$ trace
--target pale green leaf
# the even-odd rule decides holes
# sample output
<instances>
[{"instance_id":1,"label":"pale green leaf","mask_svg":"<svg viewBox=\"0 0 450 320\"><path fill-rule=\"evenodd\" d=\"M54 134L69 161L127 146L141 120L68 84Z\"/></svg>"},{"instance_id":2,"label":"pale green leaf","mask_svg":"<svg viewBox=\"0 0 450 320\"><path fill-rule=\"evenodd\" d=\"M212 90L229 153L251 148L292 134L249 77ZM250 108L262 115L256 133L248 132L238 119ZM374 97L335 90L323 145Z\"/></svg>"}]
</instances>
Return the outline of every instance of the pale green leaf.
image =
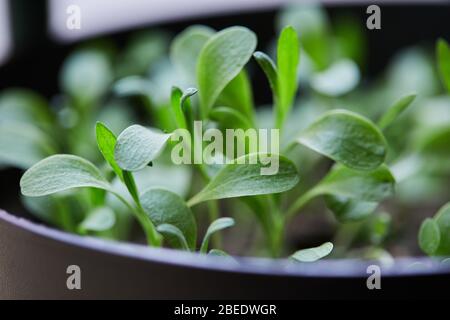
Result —
<instances>
[{"instance_id":1,"label":"pale green leaf","mask_svg":"<svg viewBox=\"0 0 450 320\"><path fill-rule=\"evenodd\" d=\"M140 199L142 206L152 221L156 226L163 224L170 224L178 228L183 234L189 246L189 248L194 249L196 244L197 230L195 219L191 211L186 205L183 199L176 194L166 190L160 189L150 189L141 194ZM168 239L173 246L179 247L181 245L176 237L168 236Z\"/></svg>"},{"instance_id":2,"label":"pale green leaf","mask_svg":"<svg viewBox=\"0 0 450 320\"><path fill-rule=\"evenodd\" d=\"M180 229L173 225L169 224L162 224L157 227L157 231L164 235L171 237L177 238L181 248L188 251L190 250L189 246L184 235Z\"/></svg>"},{"instance_id":3,"label":"pale green leaf","mask_svg":"<svg viewBox=\"0 0 450 320\"><path fill-rule=\"evenodd\" d=\"M29 124L23 123L14 123L6 124L0 123L0 164L25 169L29 168L32 165L55 152L55 148L47 135L39 129Z\"/></svg>"},{"instance_id":4,"label":"pale green leaf","mask_svg":"<svg viewBox=\"0 0 450 320\"><path fill-rule=\"evenodd\" d=\"M311 87L318 92L325 95L334 97L343 95L355 89L360 80L360 74L359 69L355 62L346 59L336 62L327 69L314 75L311 80Z\"/></svg>"},{"instance_id":5,"label":"pale green leaf","mask_svg":"<svg viewBox=\"0 0 450 320\"><path fill-rule=\"evenodd\" d=\"M329 172L325 178L314 188L312 192L317 195L331 195L346 198L362 200L366 202L378 202L389 196L393 195L394 192L395 180L387 166L383 165L372 171L362 171L350 169L344 166L338 165Z\"/></svg>"},{"instance_id":6,"label":"pale green leaf","mask_svg":"<svg viewBox=\"0 0 450 320\"><path fill-rule=\"evenodd\" d=\"M166 134L155 131L157 130L152 130L139 125L132 125L123 131L118 137L115 149L115 158L117 163L123 170L132 171L137 171L144 168L153 160L157 158L164 148L171 134Z\"/></svg>"},{"instance_id":7,"label":"pale green leaf","mask_svg":"<svg viewBox=\"0 0 450 320\"><path fill-rule=\"evenodd\" d=\"M331 242L327 242L317 247L300 250L291 255L291 258L299 262L314 262L327 256L332 252L333 248L333 244Z\"/></svg>"},{"instance_id":8,"label":"pale green leaf","mask_svg":"<svg viewBox=\"0 0 450 320\"><path fill-rule=\"evenodd\" d=\"M209 241L211 237L214 233L218 232L227 228L229 228L235 225L235 223L234 219L230 218L219 218L211 223L207 230L201 245L200 252L202 253L206 253L208 249Z\"/></svg>"},{"instance_id":9,"label":"pale green leaf","mask_svg":"<svg viewBox=\"0 0 450 320\"><path fill-rule=\"evenodd\" d=\"M296 169L293 163L288 159L282 156L276 155L271 155L279 159L278 171L272 175L262 175L262 169L266 167L256 160L262 154L250 154L234 160L234 163L225 165L212 179L207 186L190 200L187 205L192 206L201 202L210 200L228 198L256 195L279 193L289 190L295 186L299 182L299 177ZM243 165L238 163L243 161Z\"/></svg>"},{"instance_id":10,"label":"pale green leaf","mask_svg":"<svg viewBox=\"0 0 450 320\"><path fill-rule=\"evenodd\" d=\"M213 105L221 93L225 88L241 71L250 58L256 48L257 40L255 34L247 28L241 27L233 27L222 30L211 37L202 49L199 58L197 68L197 80L199 88L200 100L203 112L206 114Z\"/></svg>"},{"instance_id":11,"label":"pale green leaf","mask_svg":"<svg viewBox=\"0 0 450 320\"><path fill-rule=\"evenodd\" d=\"M22 123L40 127L44 129L48 129L53 125L54 117L50 110L47 103L44 98L32 91L24 89L14 88L12 89L7 89L1 92L0 97L0 125L2 124Z\"/></svg>"},{"instance_id":12,"label":"pale green leaf","mask_svg":"<svg viewBox=\"0 0 450 320\"><path fill-rule=\"evenodd\" d=\"M385 138L378 128L369 120L355 113L344 110L334 110L326 113L318 119L307 129L302 133L298 139L300 143L313 150L351 168L362 170L369 170L374 169L381 165L384 161L387 147Z\"/></svg>"},{"instance_id":13,"label":"pale green leaf","mask_svg":"<svg viewBox=\"0 0 450 320\"><path fill-rule=\"evenodd\" d=\"M39 162L25 172L20 181L22 195L35 197L48 195L74 188L89 187L97 188L111 191L112 189L110 185L101 174L99 170L90 162L82 158L71 155L54 155Z\"/></svg>"},{"instance_id":14,"label":"pale green leaf","mask_svg":"<svg viewBox=\"0 0 450 320\"><path fill-rule=\"evenodd\" d=\"M112 69L110 63L106 54L96 49L84 49L75 52L68 57L64 63L61 73L61 85L64 91L75 99L84 107L89 107L89 104L94 102L105 94L113 79Z\"/></svg>"},{"instance_id":15,"label":"pale green leaf","mask_svg":"<svg viewBox=\"0 0 450 320\"><path fill-rule=\"evenodd\" d=\"M202 49L208 40L214 35L215 31L207 26L196 25L189 27L175 37L172 43L170 51L170 57L172 62L175 66L190 84L192 85L196 84L196 71L198 58Z\"/></svg>"}]
</instances>

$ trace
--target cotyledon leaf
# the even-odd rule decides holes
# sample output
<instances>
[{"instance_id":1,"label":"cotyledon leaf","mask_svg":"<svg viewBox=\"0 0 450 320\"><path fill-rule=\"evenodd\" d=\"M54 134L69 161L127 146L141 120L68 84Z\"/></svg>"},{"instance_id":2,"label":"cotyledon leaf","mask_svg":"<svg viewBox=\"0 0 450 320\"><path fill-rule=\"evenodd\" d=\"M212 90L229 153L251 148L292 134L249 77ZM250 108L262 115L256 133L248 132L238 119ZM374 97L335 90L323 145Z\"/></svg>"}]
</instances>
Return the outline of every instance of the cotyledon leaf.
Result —
<instances>
[{"instance_id":1,"label":"cotyledon leaf","mask_svg":"<svg viewBox=\"0 0 450 320\"><path fill-rule=\"evenodd\" d=\"M115 159L117 163L123 170L132 171L137 171L144 168L161 153L171 135L151 130L145 127L138 125L132 125L123 131L118 137L115 149Z\"/></svg>"},{"instance_id":2,"label":"cotyledon leaf","mask_svg":"<svg viewBox=\"0 0 450 320\"><path fill-rule=\"evenodd\" d=\"M298 182L299 178L296 167L290 160L282 156L276 155L271 155L274 159L278 159L278 169L275 174L267 175L261 174L265 167L257 158L261 159L262 154L249 154L234 160L234 163L225 165L212 179L204 189L188 201L188 205L192 206L201 202L210 200L245 196L278 193L292 189Z\"/></svg>"},{"instance_id":3,"label":"cotyledon leaf","mask_svg":"<svg viewBox=\"0 0 450 320\"><path fill-rule=\"evenodd\" d=\"M23 195L33 197L44 196L74 188L89 187L102 189L113 192L111 186L101 174L99 170L90 162L82 158L71 155L54 155L40 161L25 172L20 181L21 191Z\"/></svg>"},{"instance_id":4,"label":"cotyledon leaf","mask_svg":"<svg viewBox=\"0 0 450 320\"><path fill-rule=\"evenodd\" d=\"M291 256L292 259L299 262L313 262L318 260L328 255L332 252L333 248L333 244L331 242L327 242L317 247L300 250L296 252L292 255Z\"/></svg>"},{"instance_id":5,"label":"cotyledon leaf","mask_svg":"<svg viewBox=\"0 0 450 320\"><path fill-rule=\"evenodd\" d=\"M201 50L197 66L197 82L199 87L200 101L203 112L207 113L223 90L228 84L232 80L239 74L252 55L256 47L257 41L256 35L251 31L244 27L232 27L222 30L211 37Z\"/></svg>"},{"instance_id":6,"label":"cotyledon leaf","mask_svg":"<svg viewBox=\"0 0 450 320\"><path fill-rule=\"evenodd\" d=\"M441 237L439 227L435 220L428 217L422 224L419 231L419 246L426 254L431 255L435 253L439 246Z\"/></svg>"},{"instance_id":7,"label":"cotyledon leaf","mask_svg":"<svg viewBox=\"0 0 450 320\"><path fill-rule=\"evenodd\" d=\"M191 211L186 205L184 200L176 194L167 190L161 189L149 189L139 196L142 206L152 221L156 226L163 224L170 224L178 228L184 235L188 244L191 249L195 248L197 233L197 227L194 216ZM169 234L168 239L172 245L178 247L183 246L179 242L178 237Z\"/></svg>"},{"instance_id":8,"label":"cotyledon leaf","mask_svg":"<svg viewBox=\"0 0 450 320\"><path fill-rule=\"evenodd\" d=\"M372 170L380 166L384 161L386 154L387 144L383 135L377 127L369 120L355 113L345 110L333 110L326 113L318 119L299 135L298 142L315 151L351 168L361 170Z\"/></svg>"},{"instance_id":9,"label":"cotyledon leaf","mask_svg":"<svg viewBox=\"0 0 450 320\"><path fill-rule=\"evenodd\" d=\"M229 228L235 225L235 221L231 218L226 217L224 218L220 218L212 222L211 224L208 228L205 235L201 245L200 252L202 253L206 253L208 249L209 241L212 235L217 232L227 228Z\"/></svg>"},{"instance_id":10,"label":"cotyledon leaf","mask_svg":"<svg viewBox=\"0 0 450 320\"><path fill-rule=\"evenodd\" d=\"M105 159L120 179L123 181L123 173L116 161L114 157L114 151L117 140L113 132L104 124L100 122L97 122L96 127L96 134L97 144L100 151Z\"/></svg>"}]
</instances>

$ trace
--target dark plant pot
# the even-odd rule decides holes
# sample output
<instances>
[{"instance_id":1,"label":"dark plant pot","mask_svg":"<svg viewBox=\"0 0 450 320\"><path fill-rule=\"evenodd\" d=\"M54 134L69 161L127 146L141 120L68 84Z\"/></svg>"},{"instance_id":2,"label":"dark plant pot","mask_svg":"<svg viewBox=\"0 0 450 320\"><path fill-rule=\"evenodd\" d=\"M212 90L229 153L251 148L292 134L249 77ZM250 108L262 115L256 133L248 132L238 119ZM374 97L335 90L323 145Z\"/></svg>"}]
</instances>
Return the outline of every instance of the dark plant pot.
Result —
<instances>
[{"instance_id":1,"label":"dark plant pot","mask_svg":"<svg viewBox=\"0 0 450 320\"><path fill-rule=\"evenodd\" d=\"M5 299L23 298L28 299L87 299L104 298L125 299L129 298L146 299L199 299L288 299L311 298L379 298L432 297L450 286L450 269L437 261L425 258L415 259L399 259L389 266L381 266L381 290L368 290L367 285L367 267L374 263L358 260L329 260L308 264L291 263L285 260L273 261L262 259L243 259L235 262L225 258L214 258L164 249L154 249L134 244L112 242L69 234L36 224L0 211L0 298ZM81 270L81 290L69 290L65 284L69 276L66 272L68 265L78 265Z\"/></svg>"}]
</instances>

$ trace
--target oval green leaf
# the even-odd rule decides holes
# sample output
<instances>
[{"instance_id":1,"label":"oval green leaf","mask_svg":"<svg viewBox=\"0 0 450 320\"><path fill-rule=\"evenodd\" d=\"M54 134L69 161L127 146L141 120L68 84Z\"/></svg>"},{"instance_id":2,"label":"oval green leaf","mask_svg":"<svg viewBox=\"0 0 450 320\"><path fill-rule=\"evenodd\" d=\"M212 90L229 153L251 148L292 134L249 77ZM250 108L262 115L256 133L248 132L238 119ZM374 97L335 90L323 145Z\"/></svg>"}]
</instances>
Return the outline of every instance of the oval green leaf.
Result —
<instances>
[{"instance_id":1,"label":"oval green leaf","mask_svg":"<svg viewBox=\"0 0 450 320\"><path fill-rule=\"evenodd\" d=\"M298 173L294 164L288 159L282 156L276 155L271 156L279 158L278 173L271 175L263 175L261 170L265 168L257 158L262 154L249 154L235 160L233 164L228 164L223 167L204 189L188 201L188 205L192 206L201 202L210 200L228 198L256 195L279 193L289 190L295 186L299 180Z\"/></svg>"},{"instance_id":2,"label":"oval green leaf","mask_svg":"<svg viewBox=\"0 0 450 320\"><path fill-rule=\"evenodd\" d=\"M209 241L212 235L217 232L231 227L235 225L235 223L234 219L230 218L219 218L211 223L207 230L201 245L200 252L202 253L206 253L208 249Z\"/></svg>"},{"instance_id":3,"label":"oval green leaf","mask_svg":"<svg viewBox=\"0 0 450 320\"><path fill-rule=\"evenodd\" d=\"M311 191L316 195L331 195L346 198L362 200L368 202L378 202L389 196L394 194L395 180L387 166L383 165L372 171L365 171L353 170L343 166L338 165Z\"/></svg>"},{"instance_id":4,"label":"oval green leaf","mask_svg":"<svg viewBox=\"0 0 450 320\"><path fill-rule=\"evenodd\" d=\"M115 159L117 163L123 170L132 171L137 171L145 168L148 164L159 156L166 144L170 136L170 134L161 133L144 127L139 125L132 125L123 131L118 137L115 149Z\"/></svg>"},{"instance_id":5,"label":"oval green leaf","mask_svg":"<svg viewBox=\"0 0 450 320\"><path fill-rule=\"evenodd\" d=\"M195 248L197 233L197 226L193 215L190 209L186 205L184 200L176 194L163 189L149 189L140 196L141 205L152 221L157 226L164 224L170 224L178 228L184 235L188 244L191 249ZM168 237L169 242L175 247L180 247L181 245L178 239L172 235Z\"/></svg>"},{"instance_id":6,"label":"oval green leaf","mask_svg":"<svg viewBox=\"0 0 450 320\"><path fill-rule=\"evenodd\" d=\"M319 153L330 158L335 161L341 163L350 168L361 170L371 170L380 166L384 161L386 154L387 144L383 135L377 127L369 120L355 113L344 110L334 110L326 113L316 121L299 136L298 142Z\"/></svg>"},{"instance_id":7,"label":"oval green leaf","mask_svg":"<svg viewBox=\"0 0 450 320\"><path fill-rule=\"evenodd\" d=\"M71 155L54 155L39 162L25 172L20 181L22 195L35 197L48 195L74 188L89 187L97 188L111 191L112 189L110 185L93 164L82 158Z\"/></svg>"},{"instance_id":8,"label":"oval green leaf","mask_svg":"<svg viewBox=\"0 0 450 320\"><path fill-rule=\"evenodd\" d=\"M335 63L326 70L314 75L311 80L311 87L318 92L325 95L334 97L343 95L355 89L360 80L360 74L359 69L355 62L345 59Z\"/></svg>"},{"instance_id":9,"label":"oval green leaf","mask_svg":"<svg viewBox=\"0 0 450 320\"><path fill-rule=\"evenodd\" d=\"M222 30L211 37L202 49L199 58L197 68L197 80L199 88L200 100L203 112L207 114L209 110L213 105L222 91L228 84L232 80L239 74L252 55L256 47L257 41L256 35L248 29L243 27L233 27Z\"/></svg>"},{"instance_id":10,"label":"oval green leaf","mask_svg":"<svg viewBox=\"0 0 450 320\"><path fill-rule=\"evenodd\" d=\"M198 58L202 49L208 40L214 35L215 31L207 26L195 25L186 29L174 38L170 51L170 58L172 62L188 82L192 85L196 84L196 74Z\"/></svg>"},{"instance_id":11,"label":"oval green leaf","mask_svg":"<svg viewBox=\"0 0 450 320\"><path fill-rule=\"evenodd\" d=\"M436 253L440 255L444 255L446 256L450 255L450 201L440 209L436 215L434 219L439 228L441 237L440 242L438 249Z\"/></svg>"},{"instance_id":12,"label":"oval green leaf","mask_svg":"<svg viewBox=\"0 0 450 320\"><path fill-rule=\"evenodd\" d=\"M16 123L6 124L0 123L0 164L26 169L39 161L55 152L53 145L48 136L41 130L31 125L24 123Z\"/></svg>"},{"instance_id":13,"label":"oval green leaf","mask_svg":"<svg viewBox=\"0 0 450 320\"><path fill-rule=\"evenodd\" d=\"M74 98L84 106L95 101L105 94L113 79L113 73L107 55L96 49L85 49L74 52L63 64L61 76L61 85L64 91Z\"/></svg>"},{"instance_id":14,"label":"oval green leaf","mask_svg":"<svg viewBox=\"0 0 450 320\"><path fill-rule=\"evenodd\" d=\"M327 242L317 247L300 250L295 253L291 256L292 259L299 262L314 262L325 257L331 253L333 249L333 245L331 242Z\"/></svg>"},{"instance_id":15,"label":"oval green leaf","mask_svg":"<svg viewBox=\"0 0 450 320\"><path fill-rule=\"evenodd\" d=\"M435 253L439 246L441 236L439 228L437 224L433 219L427 218L422 224L419 231L419 246L426 254L431 255Z\"/></svg>"},{"instance_id":16,"label":"oval green leaf","mask_svg":"<svg viewBox=\"0 0 450 320\"><path fill-rule=\"evenodd\" d=\"M181 230L175 226L170 224L162 224L157 227L157 231L162 234L172 238L176 238L177 239L179 243L179 247L180 247L185 250L189 251L190 249L185 237Z\"/></svg>"}]
</instances>

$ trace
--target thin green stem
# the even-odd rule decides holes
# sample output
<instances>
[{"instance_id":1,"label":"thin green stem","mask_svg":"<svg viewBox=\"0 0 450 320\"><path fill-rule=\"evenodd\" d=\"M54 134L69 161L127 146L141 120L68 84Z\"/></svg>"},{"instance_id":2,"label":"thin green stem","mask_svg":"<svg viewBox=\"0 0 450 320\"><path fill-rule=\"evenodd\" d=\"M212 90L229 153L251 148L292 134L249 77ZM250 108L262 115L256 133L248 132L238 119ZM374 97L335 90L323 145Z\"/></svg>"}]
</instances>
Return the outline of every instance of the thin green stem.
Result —
<instances>
[{"instance_id":1,"label":"thin green stem","mask_svg":"<svg viewBox=\"0 0 450 320\"><path fill-rule=\"evenodd\" d=\"M126 186L136 205L135 207L130 205L128 205L134 213L144 231L146 235L148 244L152 246L160 247L162 242L161 235L157 231L153 223L146 213L141 204L140 201L136 184L133 176L131 172L127 171L123 171L124 181ZM120 196L116 194L121 200L127 202L127 201Z\"/></svg>"}]
</instances>

